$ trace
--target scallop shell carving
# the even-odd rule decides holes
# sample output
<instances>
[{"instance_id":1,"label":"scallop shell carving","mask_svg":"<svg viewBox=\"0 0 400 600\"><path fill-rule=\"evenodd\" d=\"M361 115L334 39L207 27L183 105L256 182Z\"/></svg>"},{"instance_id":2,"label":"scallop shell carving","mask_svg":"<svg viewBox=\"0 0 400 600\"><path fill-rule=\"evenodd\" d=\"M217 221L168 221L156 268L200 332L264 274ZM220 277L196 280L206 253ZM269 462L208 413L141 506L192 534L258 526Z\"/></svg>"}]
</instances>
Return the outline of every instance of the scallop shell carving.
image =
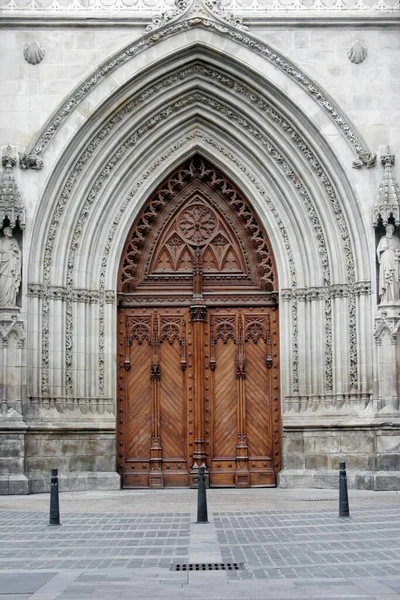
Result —
<instances>
[{"instance_id":1,"label":"scallop shell carving","mask_svg":"<svg viewBox=\"0 0 400 600\"><path fill-rule=\"evenodd\" d=\"M363 46L359 40L355 41L352 47L348 50L347 55L349 59L352 63L358 64L363 62L367 56L367 49L363 47Z\"/></svg>"},{"instance_id":2,"label":"scallop shell carving","mask_svg":"<svg viewBox=\"0 0 400 600\"><path fill-rule=\"evenodd\" d=\"M23 54L25 59L29 64L34 65L39 64L43 60L45 53L44 49L37 41L32 41L31 43L26 43L24 47Z\"/></svg>"}]
</instances>

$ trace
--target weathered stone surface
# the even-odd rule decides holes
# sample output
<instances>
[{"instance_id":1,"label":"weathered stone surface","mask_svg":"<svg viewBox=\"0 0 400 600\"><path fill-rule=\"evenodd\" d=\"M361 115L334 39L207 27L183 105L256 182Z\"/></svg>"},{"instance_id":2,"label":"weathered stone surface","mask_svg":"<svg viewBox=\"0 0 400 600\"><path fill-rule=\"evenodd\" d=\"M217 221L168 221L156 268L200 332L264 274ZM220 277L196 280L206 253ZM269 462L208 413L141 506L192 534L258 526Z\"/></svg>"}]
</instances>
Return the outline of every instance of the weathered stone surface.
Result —
<instances>
[{"instance_id":1,"label":"weathered stone surface","mask_svg":"<svg viewBox=\"0 0 400 600\"><path fill-rule=\"evenodd\" d=\"M116 365L116 305L105 299L116 295L118 266L127 233L152 190L180 160L196 151L213 158L234 180L254 205L274 247L279 294L281 388L282 422L277 417L276 434L283 428L281 485L334 486L339 462L346 461L352 486L369 488L395 485L400 455L399 306L388 315L378 305L376 247L384 232L382 223L372 226L371 211L384 172L379 160L387 144L391 144L392 176L399 177L400 40L396 26L387 26L394 13L355 8L346 27L339 24L347 3L341 3L330 26L328 6L306 20L292 8L288 28L261 20L247 32L212 24L172 28L147 38L140 13L126 32L112 18L100 28L85 22L85 30L72 26L80 11L66 19L45 7L35 27L34 42L46 49L41 64L26 64L22 49L34 39L26 27L3 25L0 47L0 146L12 145L15 153L28 154L43 142L40 154L32 154L31 167L43 160L43 170L14 170L15 179L26 206L26 228L22 234L23 272L18 309L27 337L1 332L0 373L6 372L14 406L0 385L0 426L15 417L30 429L24 438L10 429L0 434L0 493L9 493L8 475L28 475L31 492L47 489L50 468L57 467L69 490L108 485L107 473L114 471L116 461L115 426L119 422ZM358 37L368 52L360 65L351 64L346 53ZM378 165L359 157L378 155ZM202 68L191 72L193 56ZM56 30L46 16L59 18ZM128 48L113 60L124 43ZM362 27L366 17L374 26ZM351 167L361 159L360 171ZM373 333L371 323L382 328ZM272 44L273 52L261 45Z\"/></svg>"}]
</instances>

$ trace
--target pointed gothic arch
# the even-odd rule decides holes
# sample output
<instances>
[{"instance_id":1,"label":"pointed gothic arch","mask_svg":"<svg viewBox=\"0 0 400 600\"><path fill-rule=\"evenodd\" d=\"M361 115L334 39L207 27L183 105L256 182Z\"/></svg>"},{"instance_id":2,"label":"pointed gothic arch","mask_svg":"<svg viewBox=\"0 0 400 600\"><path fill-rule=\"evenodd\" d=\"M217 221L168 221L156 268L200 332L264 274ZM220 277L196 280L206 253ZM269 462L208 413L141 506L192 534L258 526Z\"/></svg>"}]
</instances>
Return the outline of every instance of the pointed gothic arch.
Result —
<instances>
[{"instance_id":1,"label":"pointed gothic arch","mask_svg":"<svg viewBox=\"0 0 400 600\"><path fill-rule=\"evenodd\" d=\"M197 153L177 168L152 194L131 228L121 258L118 289L118 417L119 472L125 487L155 487L195 485L198 467L205 465L208 469L210 485L227 487L274 486L280 466L278 285L275 262L268 238L248 200L224 174Z\"/></svg>"}]
</instances>

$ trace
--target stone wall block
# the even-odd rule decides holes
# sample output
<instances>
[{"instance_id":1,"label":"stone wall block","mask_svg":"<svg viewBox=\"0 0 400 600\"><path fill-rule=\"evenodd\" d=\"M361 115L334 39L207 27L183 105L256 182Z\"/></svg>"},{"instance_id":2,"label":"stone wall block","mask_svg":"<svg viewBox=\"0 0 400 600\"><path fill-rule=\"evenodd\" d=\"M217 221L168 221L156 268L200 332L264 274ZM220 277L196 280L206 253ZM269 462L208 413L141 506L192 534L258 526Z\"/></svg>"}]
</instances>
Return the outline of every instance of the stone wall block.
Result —
<instances>
[{"instance_id":1,"label":"stone wall block","mask_svg":"<svg viewBox=\"0 0 400 600\"><path fill-rule=\"evenodd\" d=\"M61 454L71 456L79 455L84 454L84 441L78 437L72 437L65 439L61 439L60 448Z\"/></svg>"},{"instance_id":2,"label":"stone wall block","mask_svg":"<svg viewBox=\"0 0 400 600\"><path fill-rule=\"evenodd\" d=\"M43 457L39 456L35 457L30 457L26 459L26 471L29 473L37 471L43 473L50 473L52 468L57 468L60 472L63 470L69 470L70 464L70 457L65 457L57 455L59 456Z\"/></svg>"},{"instance_id":3,"label":"stone wall block","mask_svg":"<svg viewBox=\"0 0 400 600\"><path fill-rule=\"evenodd\" d=\"M314 439L314 449L315 453L328 454L338 454L341 450L341 438L334 436L336 437L330 435L326 436L316 436Z\"/></svg>"},{"instance_id":4,"label":"stone wall block","mask_svg":"<svg viewBox=\"0 0 400 600\"><path fill-rule=\"evenodd\" d=\"M7 475L12 474L23 473L24 469L24 459L17 457L1 457L0 462L0 475Z\"/></svg>"},{"instance_id":5,"label":"stone wall block","mask_svg":"<svg viewBox=\"0 0 400 600\"><path fill-rule=\"evenodd\" d=\"M350 477L351 484L348 486L352 489L369 490L375 490L375 483L373 475L360 474L356 475Z\"/></svg>"},{"instance_id":6,"label":"stone wall block","mask_svg":"<svg viewBox=\"0 0 400 600\"><path fill-rule=\"evenodd\" d=\"M375 467L375 456L367 454L347 454L345 455L342 454L338 455L329 455L328 462L329 468L338 472L340 462L346 462L346 469L350 471L362 471L373 470Z\"/></svg>"},{"instance_id":7,"label":"stone wall block","mask_svg":"<svg viewBox=\"0 0 400 600\"><path fill-rule=\"evenodd\" d=\"M305 463L305 458L303 454L299 453L287 453L285 454L284 455L284 467L290 469L304 469Z\"/></svg>"},{"instance_id":8,"label":"stone wall block","mask_svg":"<svg viewBox=\"0 0 400 600\"><path fill-rule=\"evenodd\" d=\"M41 454L41 449L42 439L39 437L35 437L31 435L28 435L26 439L26 455L27 457L32 456L36 456Z\"/></svg>"},{"instance_id":9,"label":"stone wall block","mask_svg":"<svg viewBox=\"0 0 400 600\"><path fill-rule=\"evenodd\" d=\"M106 455L114 453L114 459L115 457L115 436L109 437L111 438L98 437L94 439L84 440L83 443L83 453L89 455L99 456Z\"/></svg>"},{"instance_id":10,"label":"stone wall block","mask_svg":"<svg viewBox=\"0 0 400 600\"><path fill-rule=\"evenodd\" d=\"M383 455L379 454L376 458L376 469L379 471L396 471L400 469L400 453L389 454Z\"/></svg>"},{"instance_id":11,"label":"stone wall block","mask_svg":"<svg viewBox=\"0 0 400 600\"><path fill-rule=\"evenodd\" d=\"M114 454L110 455L107 455L99 456L95 458L95 471L98 472L104 472L111 471L115 469L116 459Z\"/></svg>"},{"instance_id":12,"label":"stone wall block","mask_svg":"<svg viewBox=\"0 0 400 600\"><path fill-rule=\"evenodd\" d=\"M24 454L23 441L21 444L21 440L9 439L10 440L4 439L0 439L0 461L4 459L11 458L23 458Z\"/></svg>"},{"instance_id":13,"label":"stone wall block","mask_svg":"<svg viewBox=\"0 0 400 600\"><path fill-rule=\"evenodd\" d=\"M374 454L374 439L375 435L374 432L363 432L353 431L351 432L343 432L341 438L341 450L344 456L348 453L367 453Z\"/></svg>"},{"instance_id":14,"label":"stone wall block","mask_svg":"<svg viewBox=\"0 0 400 600\"><path fill-rule=\"evenodd\" d=\"M27 477L24 475L14 475L9 477L8 486L8 494L13 495L25 495L29 493L29 483Z\"/></svg>"},{"instance_id":15,"label":"stone wall block","mask_svg":"<svg viewBox=\"0 0 400 600\"><path fill-rule=\"evenodd\" d=\"M324 454L326 455L306 455L305 458L305 468L308 469L327 469L329 464L328 457L328 455Z\"/></svg>"},{"instance_id":16,"label":"stone wall block","mask_svg":"<svg viewBox=\"0 0 400 600\"><path fill-rule=\"evenodd\" d=\"M62 445L58 439L42 439L40 445L40 451L39 456L58 456L66 453L62 451Z\"/></svg>"},{"instance_id":17,"label":"stone wall block","mask_svg":"<svg viewBox=\"0 0 400 600\"><path fill-rule=\"evenodd\" d=\"M389 490L398 491L400 488L400 471L396 471L398 472L389 475L384 473L377 473L375 477L375 490L380 491Z\"/></svg>"},{"instance_id":18,"label":"stone wall block","mask_svg":"<svg viewBox=\"0 0 400 600\"><path fill-rule=\"evenodd\" d=\"M304 450L304 443L303 434L294 433L292 434L285 434L283 438L283 450L284 454L299 453L303 454Z\"/></svg>"},{"instance_id":19,"label":"stone wall block","mask_svg":"<svg viewBox=\"0 0 400 600\"><path fill-rule=\"evenodd\" d=\"M96 464L96 458L93 456L88 456L82 455L84 456L75 456L71 457L70 462L70 467L68 470L72 472L75 471L94 471Z\"/></svg>"},{"instance_id":20,"label":"stone wall block","mask_svg":"<svg viewBox=\"0 0 400 600\"><path fill-rule=\"evenodd\" d=\"M376 449L378 453L400 453L400 433L393 434L387 434L378 435L376 439Z\"/></svg>"}]
</instances>

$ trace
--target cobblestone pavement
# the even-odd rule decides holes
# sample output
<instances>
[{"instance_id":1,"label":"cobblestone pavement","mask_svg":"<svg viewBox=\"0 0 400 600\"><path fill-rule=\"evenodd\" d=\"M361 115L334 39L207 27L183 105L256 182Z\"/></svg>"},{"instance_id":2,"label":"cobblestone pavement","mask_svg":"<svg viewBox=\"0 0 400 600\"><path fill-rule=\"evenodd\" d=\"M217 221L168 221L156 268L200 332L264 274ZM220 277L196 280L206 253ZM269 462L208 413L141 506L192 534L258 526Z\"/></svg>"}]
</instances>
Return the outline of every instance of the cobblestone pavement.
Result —
<instances>
[{"instance_id":1,"label":"cobblestone pavement","mask_svg":"<svg viewBox=\"0 0 400 600\"><path fill-rule=\"evenodd\" d=\"M353 599L400 600L400 493L349 491L351 518L339 519L337 493L325 490L254 490L211 490L207 491L210 523L196 524L196 491L181 490L64 493L60 495L61 527L48 527L49 496L45 494L25 497L0 497L0 600L84 600L205 598L215 600ZM171 565L237 563L239 570L172 571Z\"/></svg>"}]
</instances>

